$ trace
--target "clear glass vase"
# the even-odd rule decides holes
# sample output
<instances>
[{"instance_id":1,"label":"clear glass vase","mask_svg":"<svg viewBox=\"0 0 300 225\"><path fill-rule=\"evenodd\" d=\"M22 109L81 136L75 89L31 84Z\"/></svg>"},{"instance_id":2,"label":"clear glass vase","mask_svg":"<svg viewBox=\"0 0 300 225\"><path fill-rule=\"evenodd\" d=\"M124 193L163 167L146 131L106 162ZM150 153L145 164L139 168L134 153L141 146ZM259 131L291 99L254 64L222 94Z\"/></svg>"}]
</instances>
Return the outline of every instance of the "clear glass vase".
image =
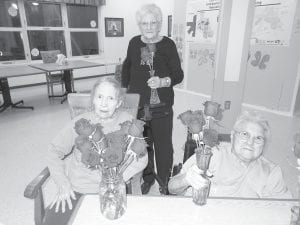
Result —
<instances>
[{"instance_id":1,"label":"clear glass vase","mask_svg":"<svg viewBox=\"0 0 300 225\"><path fill-rule=\"evenodd\" d=\"M100 184L99 194L100 200L100 209L102 214L107 218L111 220L114 220L119 218L125 213L127 206L126 185L123 179L123 178L122 174L115 174L112 176L108 173L102 173L102 178Z\"/></svg>"},{"instance_id":2,"label":"clear glass vase","mask_svg":"<svg viewBox=\"0 0 300 225\"><path fill-rule=\"evenodd\" d=\"M205 186L199 189L194 189L193 187L192 199L193 197L193 202L198 205L205 205L207 202L207 197L208 199L211 183L211 182L207 176L206 173L209 167L210 159L212 155L211 149L209 147L205 146L203 147L201 146L195 149L196 158L196 161L198 168L202 170L205 173L201 176L206 180L205 185Z\"/></svg>"},{"instance_id":3,"label":"clear glass vase","mask_svg":"<svg viewBox=\"0 0 300 225\"><path fill-rule=\"evenodd\" d=\"M201 206L206 204L207 203L207 199L209 195L209 193L211 182L208 178L204 177L204 178L207 181L205 186L199 189L194 189L193 187L192 194L192 198L194 203Z\"/></svg>"}]
</instances>

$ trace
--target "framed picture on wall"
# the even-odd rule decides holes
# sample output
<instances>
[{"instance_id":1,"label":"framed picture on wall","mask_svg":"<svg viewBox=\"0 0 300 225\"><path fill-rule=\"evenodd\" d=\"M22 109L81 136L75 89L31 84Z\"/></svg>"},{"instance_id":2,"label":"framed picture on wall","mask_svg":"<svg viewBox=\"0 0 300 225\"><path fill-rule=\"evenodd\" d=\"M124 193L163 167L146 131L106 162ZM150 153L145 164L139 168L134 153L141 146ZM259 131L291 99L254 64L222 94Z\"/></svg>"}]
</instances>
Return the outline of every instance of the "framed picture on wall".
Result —
<instances>
[{"instance_id":1,"label":"framed picture on wall","mask_svg":"<svg viewBox=\"0 0 300 225\"><path fill-rule=\"evenodd\" d=\"M108 37L123 37L124 35L124 19L122 18L110 18L106 17L105 20L105 36Z\"/></svg>"},{"instance_id":2,"label":"framed picture on wall","mask_svg":"<svg viewBox=\"0 0 300 225\"><path fill-rule=\"evenodd\" d=\"M168 15L168 37L171 37L172 33L172 15Z\"/></svg>"}]
</instances>

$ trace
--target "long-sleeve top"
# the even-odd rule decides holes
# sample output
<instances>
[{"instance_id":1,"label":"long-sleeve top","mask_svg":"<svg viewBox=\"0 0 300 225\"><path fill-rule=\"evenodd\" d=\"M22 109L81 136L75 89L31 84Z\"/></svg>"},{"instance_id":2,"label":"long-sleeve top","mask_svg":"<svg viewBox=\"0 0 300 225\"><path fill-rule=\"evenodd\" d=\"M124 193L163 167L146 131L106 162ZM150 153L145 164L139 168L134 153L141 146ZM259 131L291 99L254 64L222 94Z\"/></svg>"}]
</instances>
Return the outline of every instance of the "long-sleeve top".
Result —
<instances>
[{"instance_id":1,"label":"long-sleeve top","mask_svg":"<svg viewBox=\"0 0 300 225\"><path fill-rule=\"evenodd\" d=\"M101 180L101 172L97 169L91 169L82 163L81 158L81 152L74 146L76 137L78 136L74 129L76 121L82 118L88 119L91 123L95 124L99 122L94 112L88 112L76 117L63 129L59 132L50 144L48 148L48 166L51 176L58 185L66 182L70 183L74 191L82 193L97 193L99 190L99 184ZM119 130L121 128L119 124L128 120L130 121L133 119L132 115L127 112L122 111L118 111L112 120L100 124L103 126L102 130L104 134ZM140 172L146 167L148 160L147 154L131 163L124 172L123 177L125 181L129 180L131 177ZM67 154L71 154L66 159L62 160Z\"/></svg>"},{"instance_id":2,"label":"long-sleeve top","mask_svg":"<svg viewBox=\"0 0 300 225\"><path fill-rule=\"evenodd\" d=\"M218 148L213 148L213 155L210 162L209 171L213 176L210 180L211 180L210 196L244 197L263 198L292 198L291 194L286 185L283 178L282 172L280 167L271 162L263 156L252 162L247 166L240 161L235 154L233 154L231 149L232 147L230 143L221 143ZM196 158L194 153L183 165L182 173L186 172L190 167L196 163ZM190 195L192 190L188 190L185 195Z\"/></svg>"},{"instance_id":3,"label":"long-sleeve top","mask_svg":"<svg viewBox=\"0 0 300 225\"><path fill-rule=\"evenodd\" d=\"M146 81L150 78L149 67L148 65L141 65L141 48L147 46L141 39L140 35L132 38L129 43L127 51L127 55L122 68L122 87L128 88L128 92L140 94L140 106L144 106L145 104L149 104L151 90ZM155 71L155 75L161 78L167 77L171 77L171 83L170 87L163 87L157 89L160 100L168 106L172 106L174 102L174 95L173 86L180 83L184 77L175 43L169 38L164 36L162 40L156 43L156 50L153 61L153 68Z\"/></svg>"}]
</instances>

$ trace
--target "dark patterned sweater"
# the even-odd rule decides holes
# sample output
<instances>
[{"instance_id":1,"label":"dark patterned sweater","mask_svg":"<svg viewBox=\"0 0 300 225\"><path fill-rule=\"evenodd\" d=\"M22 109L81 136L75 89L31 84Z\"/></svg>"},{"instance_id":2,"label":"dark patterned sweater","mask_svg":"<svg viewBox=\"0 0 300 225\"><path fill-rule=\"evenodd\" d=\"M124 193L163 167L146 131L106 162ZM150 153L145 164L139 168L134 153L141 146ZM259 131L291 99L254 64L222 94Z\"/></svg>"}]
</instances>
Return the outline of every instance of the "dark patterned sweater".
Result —
<instances>
[{"instance_id":1,"label":"dark patterned sweater","mask_svg":"<svg viewBox=\"0 0 300 225\"><path fill-rule=\"evenodd\" d=\"M137 93L141 95L140 102L140 106L144 106L144 104L149 104L151 90L146 81L150 78L149 67L148 65L141 65L141 48L147 46L141 39L141 35L133 37L130 41L127 52L127 56L123 64L122 73L122 86L128 88L128 93ZM160 100L168 106L172 106L174 102L174 95L173 86L179 83L183 80L184 75L182 70L180 61L175 44L172 40L164 36L162 40L156 43L156 50L154 58L154 65L155 75L161 78L166 77L171 77L171 86L157 89Z\"/></svg>"}]
</instances>

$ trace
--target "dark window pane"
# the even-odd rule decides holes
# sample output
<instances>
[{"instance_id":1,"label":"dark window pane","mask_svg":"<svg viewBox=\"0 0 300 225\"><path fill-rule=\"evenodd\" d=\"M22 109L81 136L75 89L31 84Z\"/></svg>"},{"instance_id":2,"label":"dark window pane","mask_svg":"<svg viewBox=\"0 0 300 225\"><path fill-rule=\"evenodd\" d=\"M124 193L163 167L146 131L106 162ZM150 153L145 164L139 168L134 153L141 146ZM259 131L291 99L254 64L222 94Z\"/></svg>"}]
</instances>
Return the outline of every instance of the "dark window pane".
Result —
<instances>
[{"instance_id":1,"label":"dark window pane","mask_svg":"<svg viewBox=\"0 0 300 225\"><path fill-rule=\"evenodd\" d=\"M51 50L60 50L61 54L62 54L66 55L65 44L64 35L63 31L28 31L28 35L30 51L32 60L36 60L41 59L40 51Z\"/></svg>"},{"instance_id":2,"label":"dark window pane","mask_svg":"<svg viewBox=\"0 0 300 225\"><path fill-rule=\"evenodd\" d=\"M19 60L25 59L24 47L23 44L20 32L2 31L0 31L0 61L4 61Z\"/></svg>"},{"instance_id":3,"label":"dark window pane","mask_svg":"<svg viewBox=\"0 0 300 225\"><path fill-rule=\"evenodd\" d=\"M17 1L15 0L4 0L0 1L0 27L21 27L19 10L18 7Z\"/></svg>"},{"instance_id":4,"label":"dark window pane","mask_svg":"<svg viewBox=\"0 0 300 225\"><path fill-rule=\"evenodd\" d=\"M57 27L62 27L62 19L60 5L58 4L38 3L36 2L25 1L24 3L25 5L25 9L27 21L28 26Z\"/></svg>"},{"instance_id":5,"label":"dark window pane","mask_svg":"<svg viewBox=\"0 0 300 225\"><path fill-rule=\"evenodd\" d=\"M71 38L72 54L73 56L88 55L95 55L99 54L98 39L98 37L97 32L71 32Z\"/></svg>"},{"instance_id":6,"label":"dark window pane","mask_svg":"<svg viewBox=\"0 0 300 225\"><path fill-rule=\"evenodd\" d=\"M70 28L97 28L98 26L98 20L97 7L95 6L75 5L67 5L67 10L69 25Z\"/></svg>"},{"instance_id":7,"label":"dark window pane","mask_svg":"<svg viewBox=\"0 0 300 225\"><path fill-rule=\"evenodd\" d=\"M0 61L22 60L26 59L25 58L24 48L20 32L0 31Z\"/></svg>"}]
</instances>

